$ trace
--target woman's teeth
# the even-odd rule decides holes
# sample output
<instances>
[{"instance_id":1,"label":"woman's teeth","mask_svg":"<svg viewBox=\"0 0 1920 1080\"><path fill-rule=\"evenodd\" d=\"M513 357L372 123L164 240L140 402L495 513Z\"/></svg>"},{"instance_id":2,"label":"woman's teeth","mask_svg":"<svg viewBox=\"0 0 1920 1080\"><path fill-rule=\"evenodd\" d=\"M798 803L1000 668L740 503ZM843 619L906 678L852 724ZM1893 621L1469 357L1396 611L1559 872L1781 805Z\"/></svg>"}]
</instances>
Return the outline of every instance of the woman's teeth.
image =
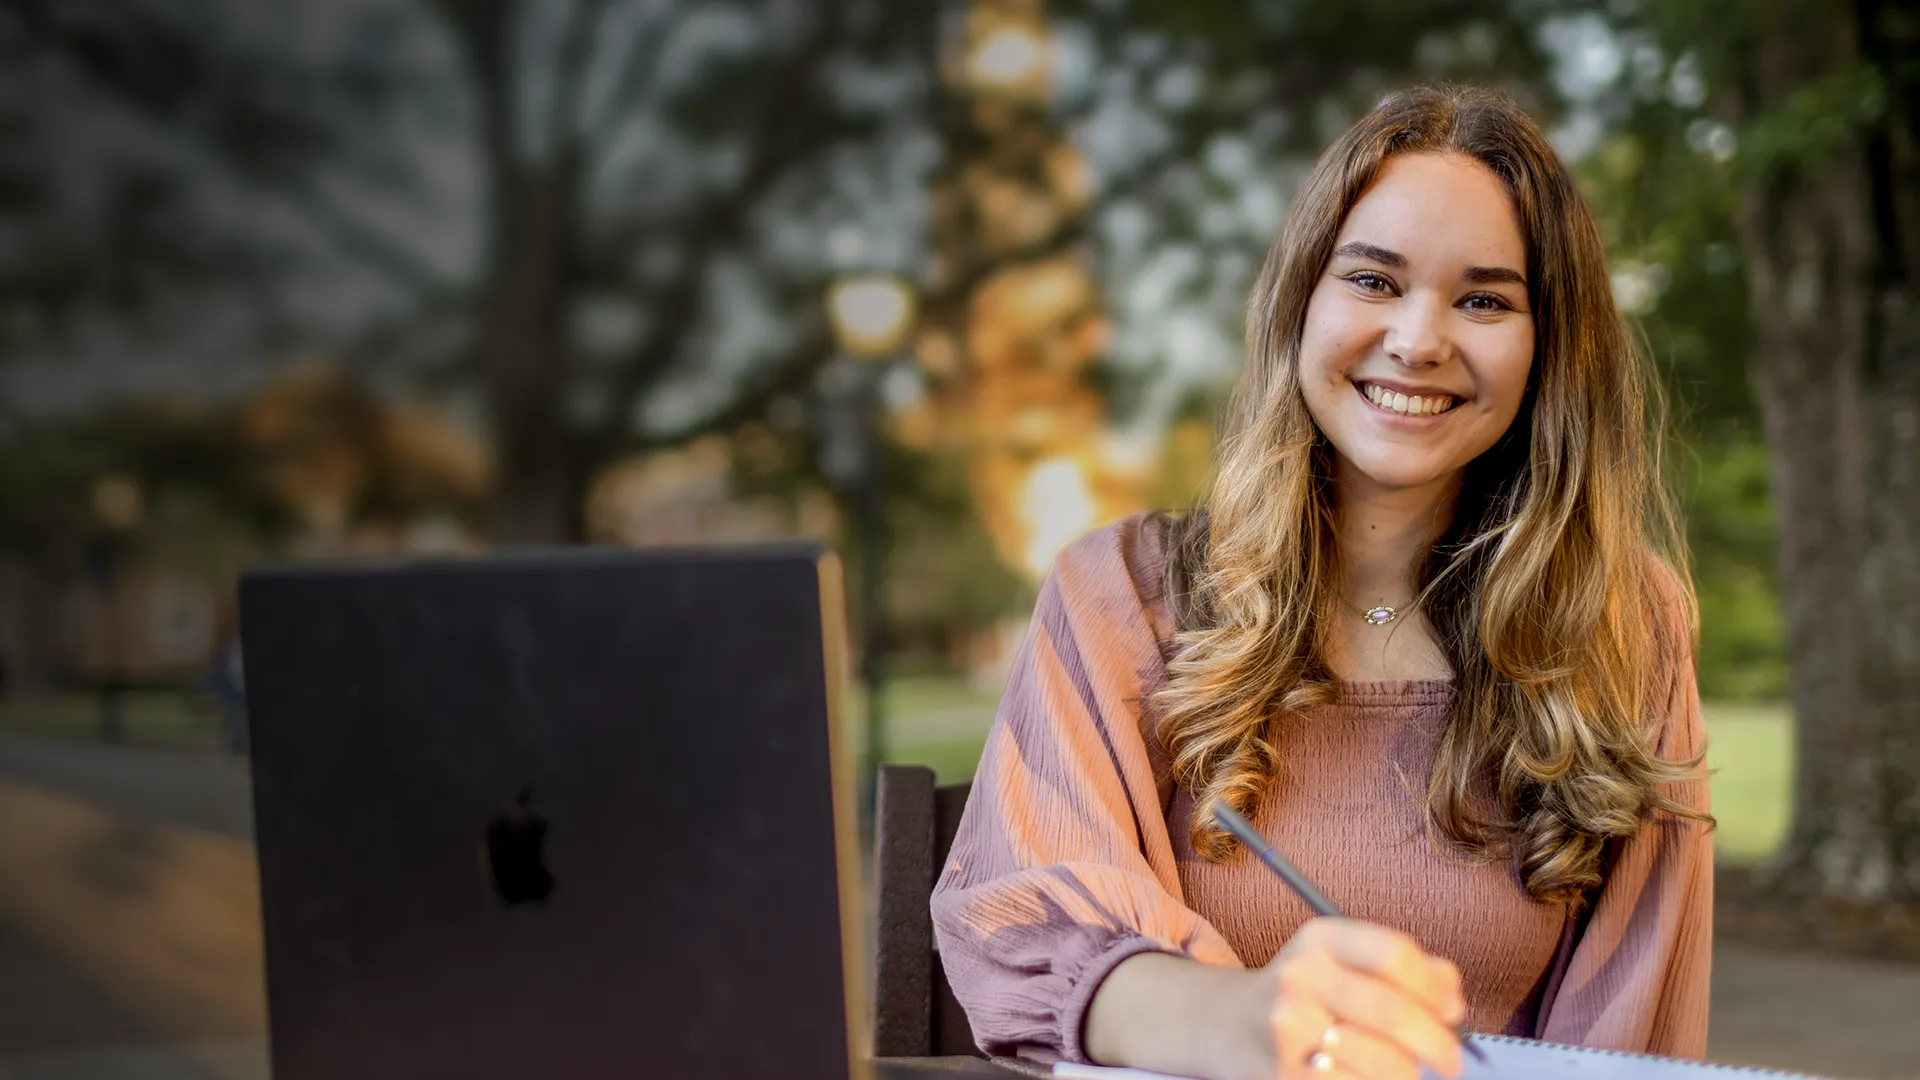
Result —
<instances>
[{"instance_id":1,"label":"woman's teeth","mask_svg":"<svg viewBox=\"0 0 1920 1080\"><path fill-rule=\"evenodd\" d=\"M1381 408L1406 415L1429 415L1445 412L1455 405L1459 399L1451 395L1431 396L1407 395L1372 384L1362 384L1362 390L1370 401Z\"/></svg>"}]
</instances>

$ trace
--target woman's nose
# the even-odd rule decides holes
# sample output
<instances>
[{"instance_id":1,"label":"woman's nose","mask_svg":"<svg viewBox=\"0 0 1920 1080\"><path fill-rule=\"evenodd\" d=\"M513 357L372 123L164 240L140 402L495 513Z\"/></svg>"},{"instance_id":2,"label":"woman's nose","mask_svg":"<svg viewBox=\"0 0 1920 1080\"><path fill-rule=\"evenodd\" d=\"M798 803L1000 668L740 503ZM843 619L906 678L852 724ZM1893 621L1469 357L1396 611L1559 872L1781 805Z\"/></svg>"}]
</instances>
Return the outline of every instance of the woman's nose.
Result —
<instances>
[{"instance_id":1,"label":"woman's nose","mask_svg":"<svg viewBox=\"0 0 1920 1080\"><path fill-rule=\"evenodd\" d=\"M1408 367L1427 367L1443 361L1449 346L1446 339L1446 307L1441 300L1411 296L1404 299L1397 305L1384 342L1385 350L1390 358Z\"/></svg>"}]
</instances>

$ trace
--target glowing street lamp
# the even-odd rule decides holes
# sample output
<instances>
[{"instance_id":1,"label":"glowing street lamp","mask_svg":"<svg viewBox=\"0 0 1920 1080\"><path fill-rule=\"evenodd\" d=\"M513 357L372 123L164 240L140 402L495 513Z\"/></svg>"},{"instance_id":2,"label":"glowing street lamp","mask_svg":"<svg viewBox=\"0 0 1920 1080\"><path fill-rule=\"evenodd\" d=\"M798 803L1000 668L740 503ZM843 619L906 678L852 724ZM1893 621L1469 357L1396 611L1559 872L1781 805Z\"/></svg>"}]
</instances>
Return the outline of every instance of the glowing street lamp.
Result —
<instances>
[{"instance_id":1,"label":"glowing street lamp","mask_svg":"<svg viewBox=\"0 0 1920 1080\"><path fill-rule=\"evenodd\" d=\"M102 523L111 529L124 532L137 526L143 514L144 502L142 491L137 481L130 477L116 474L99 477L94 483L90 492L93 509Z\"/></svg>"},{"instance_id":2,"label":"glowing street lamp","mask_svg":"<svg viewBox=\"0 0 1920 1080\"><path fill-rule=\"evenodd\" d=\"M1025 22L1008 22L987 32L976 40L967 52L964 69L966 82L978 91L1033 97L1044 96L1051 66L1050 43L1041 27Z\"/></svg>"},{"instance_id":3,"label":"glowing street lamp","mask_svg":"<svg viewBox=\"0 0 1920 1080\"><path fill-rule=\"evenodd\" d=\"M837 346L844 352L871 359L893 356L904 342L916 316L915 296L908 284L895 276L875 274L838 279L828 290L827 307Z\"/></svg>"}]
</instances>

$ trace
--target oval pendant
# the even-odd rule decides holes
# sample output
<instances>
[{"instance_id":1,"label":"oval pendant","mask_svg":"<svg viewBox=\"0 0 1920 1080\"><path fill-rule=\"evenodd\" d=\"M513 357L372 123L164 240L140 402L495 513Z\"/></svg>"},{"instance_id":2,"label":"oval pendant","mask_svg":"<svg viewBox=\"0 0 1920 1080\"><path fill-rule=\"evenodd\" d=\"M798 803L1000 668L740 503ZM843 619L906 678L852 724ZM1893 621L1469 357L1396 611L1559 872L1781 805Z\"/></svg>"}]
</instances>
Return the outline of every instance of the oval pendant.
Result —
<instances>
[{"instance_id":1,"label":"oval pendant","mask_svg":"<svg viewBox=\"0 0 1920 1080\"><path fill-rule=\"evenodd\" d=\"M1383 625L1393 621L1397 613L1393 607L1382 605L1366 611L1362 617L1371 625Z\"/></svg>"}]
</instances>

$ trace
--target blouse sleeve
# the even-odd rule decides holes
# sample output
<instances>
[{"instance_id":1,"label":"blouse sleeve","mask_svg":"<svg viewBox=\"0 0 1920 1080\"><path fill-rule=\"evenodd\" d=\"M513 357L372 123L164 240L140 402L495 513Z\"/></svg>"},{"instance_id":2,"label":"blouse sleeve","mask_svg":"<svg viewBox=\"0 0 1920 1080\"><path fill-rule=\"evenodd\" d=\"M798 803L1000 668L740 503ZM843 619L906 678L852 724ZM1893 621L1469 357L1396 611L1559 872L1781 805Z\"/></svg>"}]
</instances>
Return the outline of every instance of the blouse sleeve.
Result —
<instances>
[{"instance_id":1,"label":"blouse sleeve","mask_svg":"<svg viewBox=\"0 0 1920 1080\"><path fill-rule=\"evenodd\" d=\"M1698 1059L1706 1053L1713 902L1713 863L1710 830L1705 822L1662 813L1647 821L1620 846L1605 883L1579 934L1552 1003L1542 1018L1540 1037L1550 1041ZM1706 740L1690 648L1681 648L1667 670L1666 715L1657 751L1668 760L1686 760L1700 752ZM1708 782L1703 775L1671 785L1666 792L1676 802L1705 813L1709 808ZM1666 639L1685 643L1687 636L1674 631Z\"/></svg>"},{"instance_id":2,"label":"blouse sleeve","mask_svg":"<svg viewBox=\"0 0 1920 1080\"><path fill-rule=\"evenodd\" d=\"M1147 950L1183 955L1203 962L1239 966L1240 961L1218 931L1184 905L1153 763L1141 725L1139 701L1146 673L1161 664L1154 631L1125 564L1123 533L1109 528L1064 551L1045 584L993 724L952 851L933 892L932 911L938 948L950 984L968 1016L977 1045L988 1054L1085 1062L1081 1027L1100 980L1123 960Z\"/></svg>"}]
</instances>

